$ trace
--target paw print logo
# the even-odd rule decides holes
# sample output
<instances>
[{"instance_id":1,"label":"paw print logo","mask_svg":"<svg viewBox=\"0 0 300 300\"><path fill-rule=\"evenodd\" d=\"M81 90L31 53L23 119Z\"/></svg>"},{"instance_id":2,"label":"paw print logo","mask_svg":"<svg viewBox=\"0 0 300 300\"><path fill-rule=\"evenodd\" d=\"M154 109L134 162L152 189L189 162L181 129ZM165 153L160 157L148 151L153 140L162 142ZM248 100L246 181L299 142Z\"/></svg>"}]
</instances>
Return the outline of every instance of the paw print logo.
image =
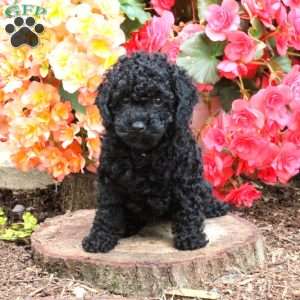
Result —
<instances>
[{"instance_id":1,"label":"paw print logo","mask_svg":"<svg viewBox=\"0 0 300 300\"><path fill-rule=\"evenodd\" d=\"M10 24L6 25L5 30L7 33L11 35L11 43L13 47L18 47L24 44L33 47L37 46L39 41L38 36L38 34L40 34L45 30L43 25L41 24L36 24L35 18L31 17L27 17L25 21L22 17L16 17L14 20L14 24Z\"/></svg>"}]
</instances>

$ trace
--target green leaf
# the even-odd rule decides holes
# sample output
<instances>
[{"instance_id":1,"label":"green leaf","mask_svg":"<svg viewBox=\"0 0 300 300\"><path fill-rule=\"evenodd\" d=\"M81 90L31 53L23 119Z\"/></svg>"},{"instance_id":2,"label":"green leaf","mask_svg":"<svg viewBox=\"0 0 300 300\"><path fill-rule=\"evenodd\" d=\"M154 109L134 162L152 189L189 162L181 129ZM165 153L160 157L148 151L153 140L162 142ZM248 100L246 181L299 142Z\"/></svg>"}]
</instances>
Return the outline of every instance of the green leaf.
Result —
<instances>
[{"instance_id":1,"label":"green leaf","mask_svg":"<svg viewBox=\"0 0 300 300\"><path fill-rule=\"evenodd\" d=\"M0 240L13 241L20 239L23 239L30 236L37 226L37 219L29 212L25 212L22 217L23 219L23 223L14 223L9 226L6 226L7 220L7 219L2 208L0 208Z\"/></svg>"},{"instance_id":2,"label":"green leaf","mask_svg":"<svg viewBox=\"0 0 300 300\"><path fill-rule=\"evenodd\" d=\"M197 34L191 38L186 41L180 48L180 53L177 59L177 64L182 67L186 69L189 74L199 83L204 83L215 84L220 78L217 71L217 66L220 61L217 57L222 55L225 46L225 42L213 42L208 39L204 34Z\"/></svg>"},{"instance_id":3,"label":"green leaf","mask_svg":"<svg viewBox=\"0 0 300 300\"><path fill-rule=\"evenodd\" d=\"M292 68L291 60L286 56L278 56L271 59L270 63L272 67L275 71L282 71L286 73L290 72Z\"/></svg>"},{"instance_id":4,"label":"green leaf","mask_svg":"<svg viewBox=\"0 0 300 300\"><path fill-rule=\"evenodd\" d=\"M5 226L7 222L7 218L5 214L3 209L1 207L0 210L0 226L3 227Z\"/></svg>"},{"instance_id":5,"label":"green leaf","mask_svg":"<svg viewBox=\"0 0 300 300\"><path fill-rule=\"evenodd\" d=\"M78 101L78 92L71 94L64 90L63 86L61 84L59 91L61 97L63 101L70 101L74 110L78 112L85 113L85 107L81 105Z\"/></svg>"},{"instance_id":6,"label":"green leaf","mask_svg":"<svg viewBox=\"0 0 300 300\"><path fill-rule=\"evenodd\" d=\"M223 108L226 112L230 111L231 109L232 102L236 99L242 98L241 97L241 96L239 88L233 81L226 79L221 79L215 86L215 90L217 91L217 95L219 96L220 101Z\"/></svg>"},{"instance_id":7,"label":"green leaf","mask_svg":"<svg viewBox=\"0 0 300 300\"><path fill-rule=\"evenodd\" d=\"M22 217L24 222L24 230L28 231L32 231L36 228L37 224L37 219L29 212L25 212Z\"/></svg>"},{"instance_id":8,"label":"green leaf","mask_svg":"<svg viewBox=\"0 0 300 300\"><path fill-rule=\"evenodd\" d=\"M219 0L197 0L198 16L200 21L205 20L205 12L206 12L209 5L214 4L219 4L222 2Z\"/></svg>"},{"instance_id":9,"label":"green leaf","mask_svg":"<svg viewBox=\"0 0 300 300\"><path fill-rule=\"evenodd\" d=\"M142 25L137 19L133 20L128 19L130 18L125 18L124 22L121 24L121 28L125 34L127 39L131 38L130 37L130 33L134 31L137 31Z\"/></svg>"},{"instance_id":10,"label":"green leaf","mask_svg":"<svg viewBox=\"0 0 300 300\"><path fill-rule=\"evenodd\" d=\"M144 11L145 5L143 1L141 0L120 0L121 9L127 16L130 20L134 20L136 19L142 24L143 24L151 17L150 13L148 13Z\"/></svg>"},{"instance_id":11,"label":"green leaf","mask_svg":"<svg viewBox=\"0 0 300 300\"><path fill-rule=\"evenodd\" d=\"M22 230L15 230L11 228L9 228L4 231L4 232L0 234L0 240L13 241L20 239L23 239L30 236L32 232L30 230L29 232Z\"/></svg>"},{"instance_id":12,"label":"green leaf","mask_svg":"<svg viewBox=\"0 0 300 300\"><path fill-rule=\"evenodd\" d=\"M249 35L256 39L260 39L260 38L264 33L264 27L260 20L258 18L254 17L251 21L252 28L251 26L248 31Z\"/></svg>"}]
</instances>

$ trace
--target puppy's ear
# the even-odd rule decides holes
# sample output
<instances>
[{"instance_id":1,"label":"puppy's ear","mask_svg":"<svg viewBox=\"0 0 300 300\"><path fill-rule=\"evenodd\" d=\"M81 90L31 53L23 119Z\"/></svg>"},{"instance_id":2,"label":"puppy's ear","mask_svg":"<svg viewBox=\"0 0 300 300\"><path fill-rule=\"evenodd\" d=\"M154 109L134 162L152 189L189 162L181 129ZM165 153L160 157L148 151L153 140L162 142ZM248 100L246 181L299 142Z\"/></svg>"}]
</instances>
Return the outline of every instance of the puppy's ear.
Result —
<instances>
[{"instance_id":1,"label":"puppy's ear","mask_svg":"<svg viewBox=\"0 0 300 300\"><path fill-rule=\"evenodd\" d=\"M174 92L177 99L176 122L176 127L179 129L184 129L184 130L188 129L192 116L194 106L197 104L199 98L198 93L191 79L184 70L179 67L175 65L173 71Z\"/></svg>"},{"instance_id":2,"label":"puppy's ear","mask_svg":"<svg viewBox=\"0 0 300 300\"><path fill-rule=\"evenodd\" d=\"M98 90L98 94L96 99L96 103L98 107L100 110L101 115L103 119L104 124L103 124L107 129L112 123L112 117L108 104L109 104L111 87L109 82L108 81L104 81L99 87Z\"/></svg>"}]
</instances>

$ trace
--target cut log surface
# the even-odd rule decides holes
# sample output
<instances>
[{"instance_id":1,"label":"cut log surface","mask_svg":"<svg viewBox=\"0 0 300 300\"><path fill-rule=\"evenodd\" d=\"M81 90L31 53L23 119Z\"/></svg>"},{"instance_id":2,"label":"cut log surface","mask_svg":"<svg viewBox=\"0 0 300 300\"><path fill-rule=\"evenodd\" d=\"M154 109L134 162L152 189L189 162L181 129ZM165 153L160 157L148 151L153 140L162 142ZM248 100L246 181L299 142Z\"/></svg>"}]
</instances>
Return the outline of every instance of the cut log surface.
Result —
<instances>
[{"instance_id":1,"label":"cut log surface","mask_svg":"<svg viewBox=\"0 0 300 300\"><path fill-rule=\"evenodd\" d=\"M208 279L216 278L232 268L239 268L244 273L264 264L264 248L262 238L256 227L245 220L232 215L207 220L205 230L210 241L206 247L198 250L190 251L179 251L174 248L170 225L166 223L147 227L137 235L126 239L121 239L116 248L107 254L92 254L84 252L81 246L82 239L89 231L95 212L94 210L81 210L46 220L32 236L32 245L35 261L51 271L88 281L98 287L103 288L113 293L128 296L160 296L163 290L173 287L200 288L202 283Z\"/></svg>"}]
</instances>

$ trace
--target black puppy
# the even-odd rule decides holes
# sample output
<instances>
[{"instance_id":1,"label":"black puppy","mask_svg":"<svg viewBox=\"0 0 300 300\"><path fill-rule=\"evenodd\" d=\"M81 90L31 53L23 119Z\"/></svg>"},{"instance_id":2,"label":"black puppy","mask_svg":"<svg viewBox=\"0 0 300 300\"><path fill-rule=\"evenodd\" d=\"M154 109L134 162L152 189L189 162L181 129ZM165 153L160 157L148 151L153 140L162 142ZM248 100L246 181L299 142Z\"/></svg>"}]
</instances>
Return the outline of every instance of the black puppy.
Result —
<instances>
[{"instance_id":1,"label":"black puppy","mask_svg":"<svg viewBox=\"0 0 300 300\"><path fill-rule=\"evenodd\" d=\"M170 64L162 54L137 53L129 57L122 57L116 65L108 72L105 80L99 88L97 103L101 111L106 132L103 142L98 175L99 190L98 205L93 225L89 235L83 241L83 248L89 252L107 252L115 246L120 238L135 234L153 217L169 216L172 220L175 248L183 250L190 250L204 247L208 242L204 231L204 218L224 215L228 207L213 198L210 186L204 181L201 154L189 128L189 124L194 106L198 100L197 92L190 79L182 69L175 65Z\"/></svg>"}]
</instances>

